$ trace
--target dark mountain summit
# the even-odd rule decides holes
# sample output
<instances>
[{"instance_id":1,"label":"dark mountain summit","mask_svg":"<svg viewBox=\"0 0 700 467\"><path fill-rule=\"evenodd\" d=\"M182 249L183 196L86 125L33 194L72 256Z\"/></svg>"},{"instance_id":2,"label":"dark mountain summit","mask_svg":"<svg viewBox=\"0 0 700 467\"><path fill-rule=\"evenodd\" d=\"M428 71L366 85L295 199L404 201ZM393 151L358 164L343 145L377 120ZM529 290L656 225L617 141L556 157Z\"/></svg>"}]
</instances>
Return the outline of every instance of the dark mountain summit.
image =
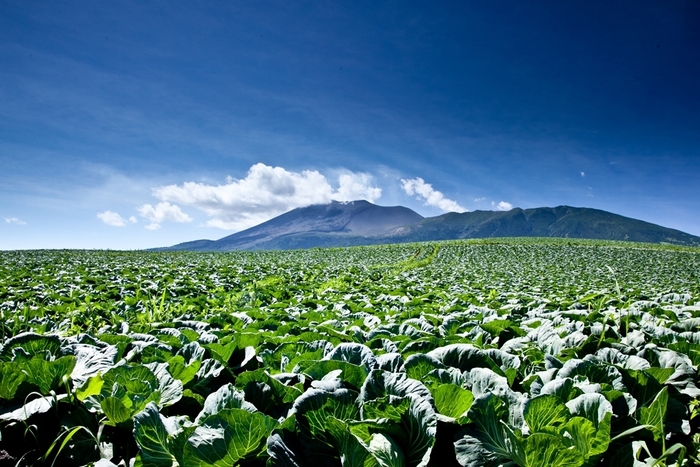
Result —
<instances>
[{"instance_id":1,"label":"dark mountain summit","mask_svg":"<svg viewBox=\"0 0 700 467\"><path fill-rule=\"evenodd\" d=\"M405 207L381 207L365 201L333 202L329 204L309 206L295 209L256 226L215 241L201 240L179 244L162 250L220 251L265 249L282 249L347 246L370 244L495 237L559 237L613 240L700 246L700 238L680 231L596 209L563 206L526 209L515 208L509 211L479 211L460 213L449 213L427 219Z\"/></svg>"}]
</instances>

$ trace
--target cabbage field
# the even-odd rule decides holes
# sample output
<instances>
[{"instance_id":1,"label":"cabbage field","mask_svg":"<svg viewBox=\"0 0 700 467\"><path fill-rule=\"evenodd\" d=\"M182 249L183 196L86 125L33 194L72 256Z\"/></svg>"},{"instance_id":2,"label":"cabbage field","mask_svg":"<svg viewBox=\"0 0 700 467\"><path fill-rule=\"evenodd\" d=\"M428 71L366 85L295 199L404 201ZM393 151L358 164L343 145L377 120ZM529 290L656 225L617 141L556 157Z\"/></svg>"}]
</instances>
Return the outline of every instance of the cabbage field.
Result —
<instances>
[{"instance_id":1,"label":"cabbage field","mask_svg":"<svg viewBox=\"0 0 700 467\"><path fill-rule=\"evenodd\" d=\"M269 252L210 253L83 251L0 251L0 466L290 466L408 467L425 466L588 466L697 465L700 445L700 249L577 240L492 239L484 240Z\"/></svg>"}]
</instances>

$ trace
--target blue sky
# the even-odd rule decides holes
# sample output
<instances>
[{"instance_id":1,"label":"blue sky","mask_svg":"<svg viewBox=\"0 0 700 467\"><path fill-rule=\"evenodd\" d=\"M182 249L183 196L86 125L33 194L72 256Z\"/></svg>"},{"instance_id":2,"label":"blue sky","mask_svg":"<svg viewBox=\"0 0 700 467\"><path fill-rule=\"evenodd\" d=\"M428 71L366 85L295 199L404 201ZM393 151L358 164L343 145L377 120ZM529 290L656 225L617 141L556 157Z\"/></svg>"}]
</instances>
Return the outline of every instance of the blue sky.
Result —
<instances>
[{"instance_id":1,"label":"blue sky","mask_svg":"<svg viewBox=\"0 0 700 467\"><path fill-rule=\"evenodd\" d=\"M688 0L665 2L591 1L480 2L472 1L294 2L273 1L179 2L4 1L0 3L0 249L51 248L149 248L202 238L217 239L307 203L366 198L380 205L406 205L427 216L453 210L487 210L565 205L599 208L700 235L700 3Z\"/></svg>"}]
</instances>

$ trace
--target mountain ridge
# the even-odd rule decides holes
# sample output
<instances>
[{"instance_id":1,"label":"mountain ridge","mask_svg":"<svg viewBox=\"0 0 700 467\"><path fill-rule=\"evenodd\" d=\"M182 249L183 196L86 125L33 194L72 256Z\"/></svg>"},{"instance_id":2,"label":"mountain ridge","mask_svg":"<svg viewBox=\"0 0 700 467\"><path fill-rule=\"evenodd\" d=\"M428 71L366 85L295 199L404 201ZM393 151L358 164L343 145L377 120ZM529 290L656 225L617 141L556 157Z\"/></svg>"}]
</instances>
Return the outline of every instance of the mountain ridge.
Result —
<instances>
[{"instance_id":1,"label":"mountain ridge","mask_svg":"<svg viewBox=\"0 0 700 467\"><path fill-rule=\"evenodd\" d=\"M319 247L334 247L389 243L401 243L422 241L504 237L536 237L581 238L671 244L689 246L700 246L700 237L640 220L597 209L566 206L531 208L527 209L515 208L508 211L475 211L460 213L451 212L432 217L424 217L408 208L401 206L384 207L362 200L346 202L336 202L297 208L253 227L216 240L195 240L155 250L229 251L234 250L274 250Z\"/></svg>"}]
</instances>

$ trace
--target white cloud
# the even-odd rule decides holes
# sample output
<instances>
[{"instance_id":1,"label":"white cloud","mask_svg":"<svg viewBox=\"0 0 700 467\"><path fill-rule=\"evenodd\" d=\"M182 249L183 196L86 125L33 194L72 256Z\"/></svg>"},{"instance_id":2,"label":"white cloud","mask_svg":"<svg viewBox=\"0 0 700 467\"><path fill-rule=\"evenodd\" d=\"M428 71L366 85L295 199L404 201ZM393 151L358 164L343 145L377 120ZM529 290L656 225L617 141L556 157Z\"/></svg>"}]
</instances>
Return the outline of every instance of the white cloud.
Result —
<instances>
[{"instance_id":1,"label":"white cloud","mask_svg":"<svg viewBox=\"0 0 700 467\"><path fill-rule=\"evenodd\" d=\"M109 210L105 210L107 211L97 213L97 216L101 221L110 226L123 227L126 225L127 221L119 214Z\"/></svg>"},{"instance_id":2,"label":"white cloud","mask_svg":"<svg viewBox=\"0 0 700 467\"><path fill-rule=\"evenodd\" d=\"M513 205L511 203L504 201L500 201L499 203L491 202L492 206L496 208L496 210L501 211L508 211L513 209Z\"/></svg>"},{"instance_id":3,"label":"white cloud","mask_svg":"<svg viewBox=\"0 0 700 467\"><path fill-rule=\"evenodd\" d=\"M475 197L474 202L478 203L479 202L485 201L487 199L484 197L478 197L480 198L476 198Z\"/></svg>"},{"instance_id":4,"label":"white cloud","mask_svg":"<svg viewBox=\"0 0 700 467\"><path fill-rule=\"evenodd\" d=\"M581 171L580 173L581 177L585 177L585 172Z\"/></svg>"},{"instance_id":5,"label":"white cloud","mask_svg":"<svg viewBox=\"0 0 700 467\"><path fill-rule=\"evenodd\" d=\"M373 201L381 197L381 188L373 186L373 177L363 173L343 172L339 175L337 189L332 186L324 175L314 170L307 170L300 172L293 172L280 167L271 167L259 162L250 168L245 178L239 179L228 177L224 185L211 185L204 183L186 182L181 185L168 185L154 188L153 193L156 198L168 202L174 202L195 207L205 212L210 218L206 225L229 230L241 230L258 224L297 207L327 203L333 200L344 201L363 199Z\"/></svg>"},{"instance_id":6,"label":"white cloud","mask_svg":"<svg viewBox=\"0 0 700 467\"><path fill-rule=\"evenodd\" d=\"M12 218L5 218L6 223L20 225L26 225L26 222L20 219L15 217L10 217Z\"/></svg>"},{"instance_id":7,"label":"white cloud","mask_svg":"<svg viewBox=\"0 0 700 467\"><path fill-rule=\"evenodd\" d=\"M182 211L179 206L171 204L168 202L160 202L155 207L149 204L146 204L138 208L139 214L144 218L150 221L152 223L148 225L147 224L146 229L151 230L155 230L159 229L162 222L167 220L181 223L190 222L192 221L191 217Z\"/></svg>"},{"instance_id":8,"label":"white cloud","mask_svg":"<svg viewBox=\"0 0 700 467\"><path fill-rule=\"evenodd\" d=\"M363 173L344 173L339 176L339 187L332 199L339 201L352 201L360 199L365 199L369 201L373 201L381 197L382 192L381 188L371 186L373 179L370 175Z\"/></svg>"},{"instance_id":9,"label":"white cloud","mask_svg":"<svg viewBox=\"0 0 700 467\"><path fill-rule=\"evenodd\" d=\"M97 213L97 217L101 220L106 224L111 226L122 227L126 226L128 222L129 223L134 224L138 222L137 218L132 215L128 219L124 219L119 213L108 210L105 211Z\"/></svg>"},{"instance_id":10,"label":"white cloud","mask_svg":"<svg viewBox=\"0 0 700 467\"><path fill-rule=\"evenodd\" d=\"M406 194L415 198L423 201L425 205L437 207L444 212L465 212L468 210L457 203L457 202L444 197L443 193L432 188L432 184L426 183L421 177L410 179L401 179L403 189Z\"/></svg>"}]
</instances>

